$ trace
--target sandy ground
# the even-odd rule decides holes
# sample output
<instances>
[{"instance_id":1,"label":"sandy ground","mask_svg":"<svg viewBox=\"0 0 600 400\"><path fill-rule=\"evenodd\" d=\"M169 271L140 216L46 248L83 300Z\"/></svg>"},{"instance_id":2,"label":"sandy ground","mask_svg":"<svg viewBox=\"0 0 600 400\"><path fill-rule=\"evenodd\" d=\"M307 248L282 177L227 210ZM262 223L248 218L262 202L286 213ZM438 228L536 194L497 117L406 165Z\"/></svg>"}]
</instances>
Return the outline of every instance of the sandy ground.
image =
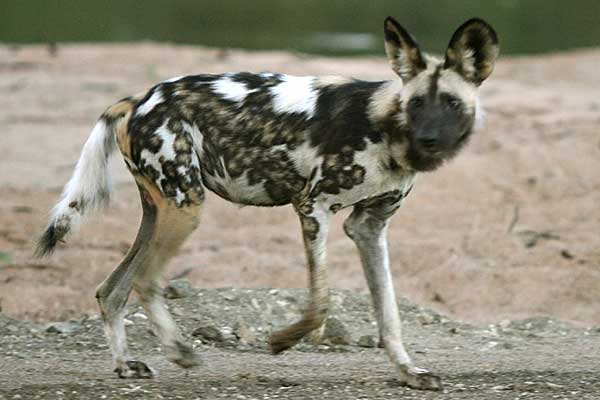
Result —
<instances>
[{"instance_id":1,"label":"sandy ground","mask_svg":"<svg viewBox=\"0 0 600 400\"><path fill-rule=\"evenodd\" d=\"M600 49L537 57L503 58L480 92L488 114L486 124L460 156L440 171L420 176L416 186L389 228L392 266L398 293L459 320L481 323L543 314L584 325L600 325L600 72ZM0 261L0 304L5 315L42 321L62 319L95 312L94 289L120 260L135 234L140 216L138 195L121 162L114 162L116 192L110 210L92 219L49 259L38 261L31 259L34 238L44 229L47 214L70 175L83 143L102 110L122 97L145 90L158 81L183 74L245 70L254 71L270 70L295 74L343 74L365 79L387 79L394 78L384 58L327 58L272 52L253 53L155 44L128 45L60 45L55 55L44 46L0 47L0 251L9 254ZM268 209L238 208L210 194L202 223L172 263L167 276L186 275L197 287L302 287L306 278L298 221L290 207ZM340 229L344 213L337 217L328 242L332 287L364 291L366 287L354 247Z\"/></svg>"}]
</instances>

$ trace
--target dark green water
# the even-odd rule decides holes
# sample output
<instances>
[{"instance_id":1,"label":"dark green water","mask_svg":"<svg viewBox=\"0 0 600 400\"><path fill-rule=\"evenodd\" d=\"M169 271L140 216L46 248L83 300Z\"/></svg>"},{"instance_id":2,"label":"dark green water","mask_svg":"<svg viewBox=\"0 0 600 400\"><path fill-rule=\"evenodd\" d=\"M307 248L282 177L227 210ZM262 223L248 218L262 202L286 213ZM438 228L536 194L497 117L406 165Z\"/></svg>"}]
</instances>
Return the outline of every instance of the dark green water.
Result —
<instances>
[{"instance_id":1,"label":"dark green water","mask_svg":"<svg viewBox=\"0 0 600 400\"><path fill-rule=\"evenodd\" d=\"M581 47L600 46L600 0L453 0L424 0L412 1L388 0L87 0L0 0L0 41L16 43L55 42L98 42L150 40L223 47L234 47L254 49L280 49L323 54L380 54L383 50L381 33L383 19L388 15L395 16L428 50L442 52L454 29L465 20L473 16L479 16L489 21L500 33L502 54L540 53Z\"/></svg>"}]
</instances>

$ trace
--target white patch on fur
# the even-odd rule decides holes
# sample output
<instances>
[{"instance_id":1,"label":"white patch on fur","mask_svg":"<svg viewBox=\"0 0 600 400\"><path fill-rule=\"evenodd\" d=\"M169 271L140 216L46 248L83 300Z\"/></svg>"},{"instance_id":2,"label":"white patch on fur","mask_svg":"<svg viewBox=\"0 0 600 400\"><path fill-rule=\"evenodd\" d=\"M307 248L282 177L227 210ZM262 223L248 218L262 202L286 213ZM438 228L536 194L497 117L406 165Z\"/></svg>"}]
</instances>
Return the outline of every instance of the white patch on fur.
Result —
<instances>
[{"instance_id":1,"label":"white patch on fur","mask_svg":"<svg viewBox=\"0 0 600 400\"><path fill-rule=\"evenodd\" d=\"M179 335L178 332L177 327L163 301L156 296L153 296L148 303L144 305L147 312L156 329L155 330L161 343L165 348L167 354L177 350L175 345Z\"/></svg>"},{"instance_id":2,"label":"white patch on fur","mask_svg":"<svg viewBox=\"0 0 600 400\"><path fill-rule=\"evenodd\" d=\"M198 154L201 152L203 143L203 136L196 124L191 125L184 121L182 121L182 126L185 132L189 134L192 140L195 151L192 154L192 166L200 167L199 166Z\"/></svg>"},{"instance_id":3,"label":"white patch on fur","mask_svg":"<svg viewBox=\"0 0 600 400\"><path fill-rule=\"evenodd\" d=\"M175 135L168 130L167 125L170 119L167 119L160 128L157 129L153 134L158 136L162 139L162 143L161 147L157 153L154 153L144 148L140 154L140 159L158 171L160 175L156 182L157 186L160 187L160 181L165 178L160 161L159 160L162 155L167 160L173 160L176 155L173 146Z\"/></svg>"},{"instance_id":4,"label":"white patch on fur","mask_svg":"<svg viewBox=\"0 0 600 400\"><path fill-rule=\"evenodd\" d=\"M273 107L276 112L281 113L305 113L309 119L313 117L315 112L318 92L314 87L315 78L310 76L304 77L298 77L287 75L282 75L283 82L271 88L270 91L273 98Z\"/></svg>"},{"instance_id":5,"label":"white patch on fur","mask_svg":"<svg viewBox=\"0 0 600 400\"><path fill-rule=\"evenodd\" d=\"M384 149L382 144L375 144L369 143L364 151L354 152L354 164L361 166L365 169L365 173L363 182L348 190L342 189L339 194L335 195L324 193L318 196L317 202L325 204L329 207L333 204L340 204L343 208L354 204L362 200L395 190L399 190L404 193L414 183L415 173L408 172L402 176L382 172L380 168L382 161L382 157L389 153L388 149Z\"/></svg>"},{"instance_id":6,"label":"white patch on fur","mask_svg":"<svg viewBox=\"0 0 600 400\"><path fill-rule=\"evenodd\" d=\"M301 176L309 177L311 174L314 167L322 164L323 157L318 155L318 147L311 146L309 141L307 140L292 150L286 150L287 154L294 164L295 168Z\"/></svg>"},{"instance_id":7,"label":"white patch on fur","mask_svg":"<svg viewBox=\"0 0 600 400\"><path fill-rule=\"evenodd\" d=\"M401 80L395 79L396 80L389 81L383 84L371 97L368 106L368 116L374 121L378 121L387 117L388 117L394 106L396 100L399 100L402 92L403 84Z\"/></svg>"},{"instance_id":8,"label":"white patch on fur","mask_svg":"<svg viewBox=\"0 0 600 400\"><path fill-rule=\"evenodd\" d=\"M126 362L128 357L128 353L125 329L124 311L120 311L117 316L110 315L104 323L104 332L109 344L115 365L118 368L126 369Z\"/></svg>"},{"instance_id":9,"label":"white patch on fur","mask_svg":"<svg viewBox=\"0 0 600 400\"><path fill-rule=\"evenodd\" d=\"M314 83L316 87L321 87L333 85L341 85L349 83L353 81L351 78L342 76L332 75L325 76L321 76L315 79L315 83Z\"/></svg>"},{"instance_id":10,"label":"white patch on fur","mask_svg":"<svg viewBox=\"0 0 600 400\"><path fill-rule=\"evenodd\" d=\"M165 177L162 165L159 160L162 156L166 160L174 160L176 157L176 153L174 149L174 143L176 136L167 127L169 122L169 118L153 133L162 139L162 143L161 147L157 153L153 153L146 149L142 150L140 157L146 164L151 166L157 170L160 175L155 183L161 189L161 182ZM175 198L176 203L179 204L185 199L185 194L177 187ZM194 153L192 153L192 165L198 166L198 160ZM178 169L178 172L185 176L185 170ZM188 124L184 124L184 129L192 128Z\"/></svg>"},{"instance_id":11,"label":"white patch on fur","mask_svg":"<svg viewBox=\"0 0 600 400\"><path fill-rule=\"evenodd\" d=\"M398 51L397 60L398 69L396 72L404 79L410 78L413 72L412 62L406 51L400 50Z\"/></svg>"},{"instance_id":12,"label":"white patch on fur","mask_svg":"<svg viewBox=\"0 0 600 400\"><path fill-rule=\"evenodd\" d=\"M225 195L234 203L241 204L262 204L269 205L272 201L266 192L263 184L261 183L251 185L250 186L246 171L241 176L234 178L231 177L225 167L223 157L220 157L220 161L222 165L224 177L222 177L216 174L214 175L207 175L203 177L204 180L209 187L221 186L226 191Z\"/></svg>"},{"instance_id":13,"label":"white patch on fur","mask_svg":"<svg viewBox=\"0 0 600 400\"><path fill-rule=\"evenodd\" d=\"M155 106L165 101L160 90L156 89L149 99L137 108L136 115L139 116L143 116L147 114L153 110Z\"/></svg>"},{"instance_id":14,"label":"white patch on fur","mask_svg":"<svg viewBox=\"0 0 600 400\"><path fill-rule=\"evenodd\" d=\"M165 177L162 170L162 167L158 159L158 154L155 154L144 148L140 154L140 159L146 163L146 164L151 166L158 171L160 175L155 183L160 187L160 181Z\"/></svg>"},{"instance_id":15,"label":"white patch on fur","mask_svg":"<svg viewBox=\"0 0 600 400\"><path fill-rule=\"evenodd\" d=\"M402 89L401 98L404 103L414 95L418 94L423 95L428 92L430 85L430 78L441 61L434 57L428 55L424 55L427 64L427 68L405 83Z\"/></svg>"},{"instance_id":16,"label":"white patch on fur","mask_svg":"<svg viewBox=\"0 0 600 400\"><path fill-rule=\"evenodd\" d=\"M157 157L164 156L166 160L174 160L176 157L176 153L174 149L174 143L176 135L167 128L170 119L167 118L161 127L160 127L153 133L158 136L163 140L162 145L160 151L154 156Z\"/></svg>"},{"instance_id":17,"label":"white patch on fur","mask_svg":"<svg viewBox=\"0 0 600 400\"><path fill-rule=\"evenodd\" d=\"M464 74L469 77L473 77L476 76L475 60L474 55L474 50L468 48L460 53L462 68Z\"/></svg>"},{"instance_id":18,"label":"white patch on fur","mask_svg":"<svg viewBox=\"0 0 600 400\"><path fill-rule=\"evenodd\" d=\"M99 207L108 200L111 184L108 169L109 156L115 148L115 139L107 137L114 134L101 118L96 124L84 146L81 154L71 178L64 188L61 200L53 209L51 223L56 226L67 226L74 229L79 223L84 210L87 212ZM76 202L76 207L69 206L72 202Z\"/></svg>"},{"instance_id":19,"label":"white patch on fur","mask_svg":"<svg viewBox=\"0 0 600 400\"><path fill-rule=\"evenodd\" d=\"M367 243L360 243L358 247L364 262L363 266L367 280L372 291L378 321L380 336L392 362L405 375L407 369L412 363L403 343L402 332L397 303L390 270L386 233L389 222L387 222L384 228L378 232L375 244L372 239L359 239L363 237L368 237L373 234L367 230L363 235L357 235L358 241L365 240ZM366 225L357 225L358 231Z\"/></svg>"},{"instance_id":20,"label":"white patch on fur","mask_svg":"<svg viewBox=\"0 0 600 400\"><path fill-rule=\"evenodd\" d=\"M245 99L247 95L256 91L256 89L250 90L242 83L233 81L230 77L224 77L212 83L212 90L223 98L230 101L241 102Z\"/></svg>"}]
</instances>

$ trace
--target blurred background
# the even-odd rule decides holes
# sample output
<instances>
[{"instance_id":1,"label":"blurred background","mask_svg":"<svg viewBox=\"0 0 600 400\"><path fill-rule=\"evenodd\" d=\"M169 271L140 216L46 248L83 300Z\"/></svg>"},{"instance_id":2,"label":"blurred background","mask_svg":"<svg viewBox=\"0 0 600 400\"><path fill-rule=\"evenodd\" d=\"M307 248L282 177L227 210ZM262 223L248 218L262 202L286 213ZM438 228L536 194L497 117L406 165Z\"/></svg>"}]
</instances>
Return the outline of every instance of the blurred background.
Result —
<instances>
[{"instance_id":1,"label":"blurred background","mask_svg":"<svg viewBox=\"0 0 600 400\"><path fill-rule=\"evenodd\" d=\"M417 1L385 0L368 1L360 0L224 0L220 1L204 0L94 0L1 0L0 5L0 41L13 43L60 42L118 42L143 40L253 49L280 49L302 52L340 55L369 54L380 54L383 49L380 32L383 17L393 15L416 36L422 46L441 52L447 43L451 31L468 17L479 16L489 21L502 35L502 54L538 53L599 45L600 41L600 0L572 0L568 2L557 0L502 0L492 1L470 0L421 0Z\"/></svg>"}]
</instances>

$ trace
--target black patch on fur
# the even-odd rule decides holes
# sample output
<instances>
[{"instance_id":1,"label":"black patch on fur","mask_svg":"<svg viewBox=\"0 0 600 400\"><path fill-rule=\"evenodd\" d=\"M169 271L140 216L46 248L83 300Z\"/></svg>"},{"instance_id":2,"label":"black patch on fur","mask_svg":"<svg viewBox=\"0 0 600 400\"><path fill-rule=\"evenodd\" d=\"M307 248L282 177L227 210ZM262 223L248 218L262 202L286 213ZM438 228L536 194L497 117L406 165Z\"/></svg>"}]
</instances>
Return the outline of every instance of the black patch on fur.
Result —
<instances>
[{"instance_id":1,"label":"black patch on fur","mask_svg":"<svg viewBox=\"0 0 600 400\"><path fill-rule=\"evenodd\" d=\"M265 81L264 77L253 73L245 72L240 72L232 75L231 79L236 82L244 84L248 88L246 89L252 90L257 89L264 85Z\"/></svg>"},{"instance_id":2,"label":"black patch on fur","mask_svg":"<svg viewBox=\"0 0 600 400\"><path fill-rule=\"evenodd\" d=\"M481 19L477 18L472 18L461 25L454 33L449 43L448 48L453 50L459 58L463 51L471 50L473 54L475 71L474 75L468 78L478 85L486 78L479 75L485 67L485 63L489 60L491 50L498 46L498 37L496 32L488 23ZM460 75L465 76L465 72L461 60L452 60L446 57L444 64L444 68L454 68ZM460 48L459 41L464 38L464 49Z\"/></svg>"},{"instance_id":3,"label":"black patch on fur","mask_svg":"<svg viewBox=\"0 0 600 400\"><path fill-rule=\"evenodd\" d=\"M34 257L39 258L49 255L53 252L56 246L64 237L68 233L69 229L65 227L57 227L54 225L49 225L45 231L38 241L36 248L34 252Z\"/></svg>"},{"instance_id":4,"label":"black patch on fur","mask_svg":"<svg viewBox=\"0 0 600 400\"><path fill-rule=\"evenodd\" d=\"M343 190L349 190L363 182L367 171L361 166L354 163L354 152L365 150L368 143L378 143L382 141L382 132L372 123L367 114L368 106L374 93L384 82L368 82L356 80L347 84L327 86L320 91L314 120L314 124L311 128L311 145L318 148L324 159L321 168L321 179L315 184L310 197L317 197L320 193L338 194Z\"/></svg>"},{"instance_id":5,"label":"black patch on fur","mask_svg":"<svg viewBox=\"0 0 600 400\"><path fill-rule=\"evenodd\" d=\"M415 39L392 17L387 17L384 22L384 29L385 41L393 44L396 48L396 54L391 55L396 59L398 59L398 52L402 51L408 56L407 58L411 68L411 77L416 76L421 71L426 69L427 67L426 63L419 49L419 47Z\"/></svg>"},{"instance_id":6,"label":"black patch on fur","mask_svg":"<svg viewBox=\"0 0 600 400\"><path fill-rule=\"evenodd\" d=\"M342 204L340 203L335 203L330 206L330 211L334 213L336 213L342 208Z\"/></svg>"},{"instance_id":7,"label":"black patch on fur","mask_svg":"<svg viewBox=\"0 0 600 400\"><path fill-rule=\"evenodd\" d=\"M430 85L428 91L428 95L429 99L433 100L436 96L438 91L438 83L440 76L442 68L441 64L436 67L436 68L433 74L431 75L430 80Z\"/></svg>"},{"instance_id":8,"label":"black patch on fur","mask_svg":"<svg viewBox=\"0 0 600 400\"><path fill-rule=\"evenodd\" d=\"M311 135L311 142L312 146L318 146L321 154L337 154L343 146L347 145L357 152L366 149L367 139L376 144L382 140L382 135L372 124L367 114L368 107L373 93L385 82L370 82L357 80L352 82L340 85L327 86L320 90Z\"/></svg>"},{"instance_id":9,"label":"black patch on fur","mask_svg":"<svg viewBox=\"0 0 600 400\"><path fill-rule=\"evenodd\" d=\"M396 208L400 206L400 202L403 198L403 194L400 190L396 189L385 193L362 200L356 204L355 203L355 208L359 209L382 208L388 208L391 206L396 206Z\"/></svg>"},{"instance_id":10,"label":"black patch on fur","mask_svg":"<svg viewBox=\"0 0 600 400\"><path fill-rule=\"evenodd\" d=\"M317 219L313 217L305 216L301 216L301 221L302 229L305 240L310 241L314 241L318 238L318 234L320 230L320 225Z\"/></svg>"},{"instance_id":11,"label":"black patch on fur","mask_svg":"<svg viewBox=\"0 0 600 400\"><path fill-rule=\"evenodd\" d=\"M423 172L436 170L447 160L453 158L464 145L472 131L474 116L458 98L449 93L439 91L438 82L440 78L441 65L438 65L431 77L427 96L421 96L421 102L418 106L409 101L407 106L398 112L405 112L404 124L400 126L387 126L388 131L392 142L408 141L406 157L409 164L414 170ZM397 117L393 116L388 120L397 121ZM393 169L393 165L390 161L389 169ZM459 104L453 103L459 100Z\"/></svg>"}]
</instances>

